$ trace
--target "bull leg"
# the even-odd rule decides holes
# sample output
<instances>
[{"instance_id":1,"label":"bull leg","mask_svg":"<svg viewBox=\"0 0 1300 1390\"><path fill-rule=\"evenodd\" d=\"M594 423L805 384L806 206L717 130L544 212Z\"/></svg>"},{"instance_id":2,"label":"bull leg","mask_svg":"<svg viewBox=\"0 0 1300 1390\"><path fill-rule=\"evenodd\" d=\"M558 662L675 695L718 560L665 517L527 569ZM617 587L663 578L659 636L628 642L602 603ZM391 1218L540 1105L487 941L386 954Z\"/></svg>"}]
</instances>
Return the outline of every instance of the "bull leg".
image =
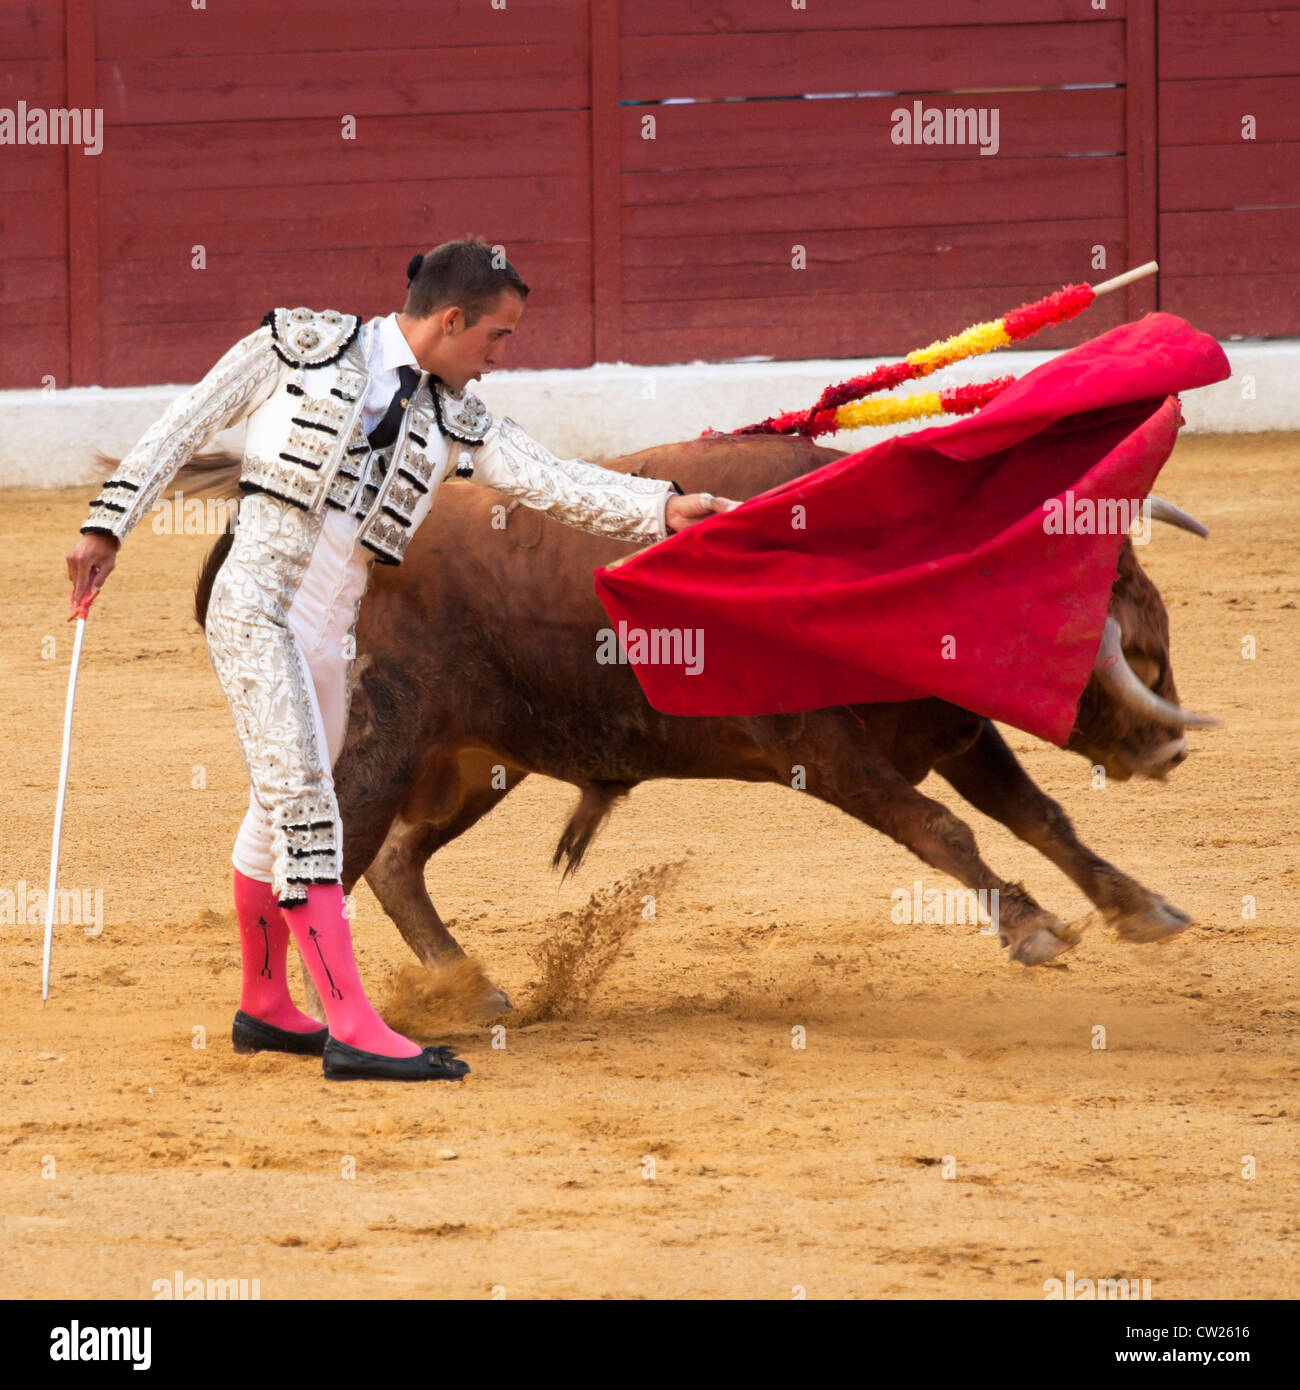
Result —
<instances>
[{"instance_id":1,"label":"bull leg","mask_svg":"<svg viewBox=\"0 0 1300 1390\"><path fill-rule=\"evenodd\" d=\"M521 773L506 787L494 788L488 780L466 788L462 783L458 808L449 818L436 822L424 821L412 824L396 819L380 849L364 874L365 879L409 946L426 967L436 970L464 957L465 952L446 927L430 897L423 872L433 853L467 830L506 796L524 778ZM512 1006L506 993L494 985L489 985L479 1008L485 1015L509 1012Z\"/></svg>"},{"instance_id":2,"label":"bull leg","mask_svg":"<svg viewBox=\"0 0 1300 1390\"><path fill-rule=\"evenodd\" d=\"M1033 782L992 723L985 721L976 742L964 753L937 763L935 769L975 808L1006 826L1020 839L1035 848L1072 879L1126 941L1152 942L1185 930L1194 920L1100 857L1079 840L1065 811Z\"/></svg>"},{"instance_id":3,"label":"bull leg","mask_svg":"<svg viewBox=\"0 0 1300 1390\"><path fill-rule=\"evenodd\" d=\"M395 821L380 851L365 873L366 881L417 957L431 969L465 957L465 952L447 928L431 900L424 877L425 866L434 853L476 823L506 795L508 789L479 791L467 796L458 813L448 822L411 824Z\"/></svg>"},{"instance_id":4,"label":"bull leg","mask_svg":"<svg viewBox=\"0 0 1300 1390\"><path fill-rule=\"evenodd\" d=\"M998 878L980 858L975 838L969 827L941 804L918 792L883 756L859 746L856 766L845 767L841 743L834 741L823 761L804 755L808 791L905 846L927 864L975 890L998 890L999 940L1010 949L1010 958L1028 966L1041 963L1077 945L1080 935L1037 904L1022 886Z\"/></svg>"},{"instance_id":5,"label":"bull leg","mask_svg":"<svg viewBox=\"0 0 1300 1390\"><path fill-rule=\"evenodd\" d=\"M368 864L362 875L412 951L426 968L436 970L466 956L438 914L425 885L424 870L427 862L437 850L471 827L506 795L524 776L521 772L507 788L494 789L488 784L464 793L459 808L448 821L410 823L392 817L386 837L372 858L370 845L357 857ZM489 981L478 1007L484 1017L508 1013L513 1006L504 991ZM305 966L303 972L308 1012L323 1019L323 1007ZM357 876L347 864L344 875L344 890L350 894ZM371 827L378 822L372 817L365 822Z\"/></svg>"}]
</instances>

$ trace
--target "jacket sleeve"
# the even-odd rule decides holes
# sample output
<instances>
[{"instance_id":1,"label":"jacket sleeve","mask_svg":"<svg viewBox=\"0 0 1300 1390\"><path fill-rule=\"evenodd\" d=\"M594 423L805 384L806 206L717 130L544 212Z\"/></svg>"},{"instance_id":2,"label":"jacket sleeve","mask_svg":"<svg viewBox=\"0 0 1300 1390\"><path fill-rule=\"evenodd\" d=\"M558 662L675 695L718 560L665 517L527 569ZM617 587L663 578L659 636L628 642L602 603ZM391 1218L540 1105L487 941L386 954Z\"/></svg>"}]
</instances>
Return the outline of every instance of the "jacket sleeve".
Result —
<instances>
[{"instance_id":1,"label":"jacket sleeve","mask_svg":"<svg viewBox=\"0 0 1300 1390\"><path fill-rule=\"evenodd\" d=\"M101 532L124 540L191 455L204 447L218 431L238 422L269 397L276 381L281 361L274 352L271 328L265 324L236 343L194 387L175 400L124 458L91 504L88 521L80 528L82 532Z\"/></svg>"},{"instance_id":2,"label":"jacket sleeve","mask_svg":"<svg viewBox=\"0 0 1300 1390\"><path fill-rule=\"evenodd\" d=\"M503 415L494 419L472 455L473 470L470 481L498 490L563 522L592 533L632 541L663 539L669 534L665 519L666 498L679 489L671 482L622 474L579 459L560 459L526 433L512 418Z\"/></svg>"}]
</instances>

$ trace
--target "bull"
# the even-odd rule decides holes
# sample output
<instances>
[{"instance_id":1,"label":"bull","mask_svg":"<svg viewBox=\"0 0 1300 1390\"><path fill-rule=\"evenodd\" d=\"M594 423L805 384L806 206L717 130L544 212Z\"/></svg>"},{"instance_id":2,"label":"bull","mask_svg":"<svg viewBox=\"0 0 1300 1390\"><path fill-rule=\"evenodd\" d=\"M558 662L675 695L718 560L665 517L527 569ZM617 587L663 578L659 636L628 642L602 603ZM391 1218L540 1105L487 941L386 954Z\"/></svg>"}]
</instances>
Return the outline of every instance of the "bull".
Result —
<instances>
[{"instance_id":1,"label":"bull","mask_svg":"<svg viewBox=\"0 0 1300 1390\"><path fill-rule=\"evenodd\" d=\"M532 774L557 778L578 788L578 802L559 836L552 863L574 871L616 803L641 781L657 778L720 778L791 785L794 766L806 769L804 790L890 837L970 890L998 890L1000 941L1015 962L1038 965L1077 945L1078 933L984 863L969 825L917 787L932 771L1064 871L1125 941L1152 942L1186 930L1193 918L1082 844L1063 808L1034 785L991 720L938 699L856 705L761 717L679 717L650 707L630 666L593 660L595 632L608 621L592 589L592 571L629 553L625 544L575 530L480 487L450 483L397 568L375 567L358 625L350 722L334 778L344 827L344 891L363 876L419 960L435 969L464 955L430 899L424 869L435 852L470 828ZM1127 538L1122 544L1098 661L1080 698L1068 748L1116 779L1163 778L1188 755L1184 729L1221 722L1181 709L1171 671L1167 610ZM845 454L796 436L710 437L638 452L605 465L741 500L786 482ZM190 463L181 478L218 491L238 478L239 460L229 455L207 455ZM231 538L223 536L206 560L196 588L196 617L203 625L208 595ZM1152 517L1205 536L1198 521L1153 497ZM505 528L492 525L492 508L506 507ZM509 1007L498 990L486 1006Z\"/></svg>"}]
</instances>

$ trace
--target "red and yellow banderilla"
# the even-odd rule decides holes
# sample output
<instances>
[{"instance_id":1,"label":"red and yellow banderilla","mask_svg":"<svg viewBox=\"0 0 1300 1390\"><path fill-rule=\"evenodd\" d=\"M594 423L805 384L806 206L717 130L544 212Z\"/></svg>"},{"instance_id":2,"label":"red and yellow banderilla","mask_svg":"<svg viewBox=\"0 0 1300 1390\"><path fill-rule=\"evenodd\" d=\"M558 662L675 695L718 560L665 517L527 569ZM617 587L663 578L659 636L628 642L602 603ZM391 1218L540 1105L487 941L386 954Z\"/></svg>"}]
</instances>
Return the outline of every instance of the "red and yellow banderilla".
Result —
<instances>
[{"instance_id":1,"label":"red and yellow banderilla","mask_svg":"<svg viewBox=\"0 0 1300 1390\"><path fill-rule=\"evenodd\" d=\"M901 361L882 364L869 373L827 388L811 409L780 414L731 432L737 435L764 434L802 434L810 437L858 427L886 425L937 414L963 414L978 410L1016 380L1013 376L961 387L870 401L863 398L923 377L966 358L982 355L1025 339L1043 329L1076 317L1100 297L1156 272L1159 265L1154 260L1097 285L1071 284L1052 294L1010 312L996 320L975 324L958 334L907 354Z\"/></svg>"}]
</instances>

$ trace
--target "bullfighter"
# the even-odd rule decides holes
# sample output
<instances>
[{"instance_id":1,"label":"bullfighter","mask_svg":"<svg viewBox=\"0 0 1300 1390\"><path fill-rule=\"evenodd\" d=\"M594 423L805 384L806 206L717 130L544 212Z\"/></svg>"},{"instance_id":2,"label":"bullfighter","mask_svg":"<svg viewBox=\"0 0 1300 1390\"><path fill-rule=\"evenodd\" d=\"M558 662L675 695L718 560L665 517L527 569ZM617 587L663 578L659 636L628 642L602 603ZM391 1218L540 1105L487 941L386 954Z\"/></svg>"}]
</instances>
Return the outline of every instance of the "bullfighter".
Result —
<instances>
[{"instance_id":1,"label":"bullfighter","mask_svg":"<svg viewBox=\"0 0 1300 1390\"><path fill-rule=\"evenodd\" d=\"M169 408L105 481L67 561L75 604L113 571L118 547L190 456L223 428L246 420L238 525L212 590L205 627L211 663L231 710L250 780L250 803L231 854L243 969L241 999L231 1032L235 1048L320 1055L326 1078L457 1079L470 1069L448 1046L422 1047L389 1028L370 1004L358 974L342 889L342 827L332 774L346 732L357 614L373 563L397 565L444 478L452 476L490 487L576 527L629 541L657 540L737 504L705 493L685 495L675 483L621 474L580 460L559 460L507 416L493 417L466 385L501 363L530 291L514 267L474 237L411 258L404 310L368 320L332 310L275 308ZM294 1007L284 976L290 932L323 1002L327 1026Z\"/></svg>"}]
</instances>

